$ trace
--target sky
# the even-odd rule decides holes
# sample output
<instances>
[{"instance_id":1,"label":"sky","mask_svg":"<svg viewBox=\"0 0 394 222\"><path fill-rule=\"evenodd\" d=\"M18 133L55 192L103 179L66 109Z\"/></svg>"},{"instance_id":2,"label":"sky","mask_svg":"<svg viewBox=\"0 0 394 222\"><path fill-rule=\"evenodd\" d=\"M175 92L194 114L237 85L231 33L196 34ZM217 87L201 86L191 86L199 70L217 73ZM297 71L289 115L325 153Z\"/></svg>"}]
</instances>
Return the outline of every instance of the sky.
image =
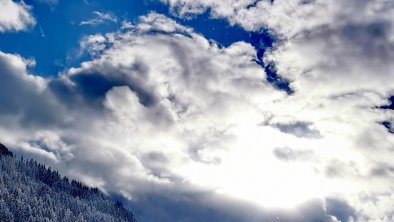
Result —
<instances>
[{"instance_id":1,"label":"sky","mask_svg":"<svg viewBox=\"0 0 394 222\"><path fill-rule=\"evenodd\" d=\"M390 0L351 0L339 2L332 0L136 0L131 1L121 0L29 0L22 1L0 0L0 141L20 155L37 159L63 174L98 188L115 199L120 200L134 212L139 221L235 221L362 222L366 221L387 222L394 220L394 167L392 160L394 153L393 116L394 94L394 2Z\"/></svg>"}]
</instances>

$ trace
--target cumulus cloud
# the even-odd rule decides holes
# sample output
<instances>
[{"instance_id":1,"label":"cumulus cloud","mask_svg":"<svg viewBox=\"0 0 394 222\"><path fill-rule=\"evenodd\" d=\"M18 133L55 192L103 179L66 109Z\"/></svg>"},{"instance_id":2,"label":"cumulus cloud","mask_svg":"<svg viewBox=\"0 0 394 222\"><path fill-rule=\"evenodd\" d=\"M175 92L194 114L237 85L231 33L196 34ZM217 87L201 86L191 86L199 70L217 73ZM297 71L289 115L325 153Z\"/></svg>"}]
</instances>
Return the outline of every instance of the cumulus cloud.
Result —
<instances>
[{"instance_id":1,"label":"cumulus cloud","mask_svg":"<svg viewBox=\"0 0 394 222\"><path fill-rule=\"evenodd\" d=\"M86 51L91 55L93 56L101 54L106 48L106 42L107 42L105 37L99 34L94 34L96 35L85 36L80 42L80 49L82 54L85 50Z\"/></svg>"},{"instance_id":2,"label":"cumulus cloud","mask_svg":"<svg viewBox=\"0 0 394 222\"><path fill-rule=\"evenodd\" d=\"M116 23L118 22L118 18L114 15L110 13L106 13L97 11L92 12L95 16L96 17L85 21L81 21L79 25L92 25L94 26L102 24L111 23Z\"/></svg>"},{"instance_id":3,"label":"cumulus cloud","mask_svg":"<svg viewBox=\"0 0 394 222\"><path fill-rule=\"evenodd\" d=\"M394 94L393 87L386 82L393 82L392 50L393 46L393 2L388 0L376 1L348 1L339 3L335 1L251 1L204 1L170 0L162 2L169 4L175 14L182 17L209 12L212 17L226 19L232 24L237 24L248 30L258 31L263 28L268 29L282 40L263 56L266 64L274 63L280 75L291 81L291 86L295 91L295 95L287 99L287 105L277 105L274 120L278 122L288 121L290 123L277 125L279 130L291 132L301 127L286 128L295 122L305 121L313 123L314 129L318 129L323 138L334 137L326 143L341 145L340 151L349 150L349 159L334 157L340 161L329 161L326 172L345 178L367 178L373 165L387 161L384 155L392 155L392 126L392 109L386 109L387 105L380 106L385 110L375 110L376 104L387 104L386 99ZM363 203L363 197L356 194L348 196L350 201L363 213L360 220L377 221L392 221L393 212L387 207L390 196L385 194L393 192L393 188L389 185L374 189L375 182L362 181L354 187L361 187L370 191L365 195L372 199L379 195L380 205L372 209ZM362 156L363 161L354 160L355 156ZM361 167L361 162L366 162L365 166ZM386 181L391 179L387 176ZM387 130L380 123L384 124Z\"/></svg>"},{"instance_id":4,"label":"cumulus cloud","mask_svg":"<svg viewBox=\"0 0 394 222\"><path fill-rule=\"evenodd\" d=\"M56 120L59 116L51 109L57 109L58 105L49 94L46 90L46 80L40 77L32 75L27 72L27 67L35 64L35 60L26 60L17 55L7 54L0 51L0 66L1 70L0 83L0 100L2 101L2 105L0 109L1 116L0 121L4 123L18 123L19 125L30 126L39 125L56 124Z\"/></svg>"},{"instance_id":5,"label":"cumulus cloud","mask_svg":"<svg viewBox=\"0 0 394 222\"><path fill-rule=\"evenodd\" d=\"M27 5L22 1L17 3L11 0L0 0L0 32L13 31L23 31L36 24L36 22L30 11L31 7Z\"/></svg>"},{"instance_id":6,"label":"cumulus cloud","mask_svg":"<svg viewBox=\"0 0 394 222\"><path fill-rule=\"evenodd\" d=\"M293 16L290 21L301 22L303 16L316 16L312 13L299 15L293 7L324 7L318 1L307 1L286 4L280 1L248 1L226 4L221 1L194 1L195 6L185 0L176 13L199 13L211 7L213 15L225 17L235 22L242 10L249 13L262 7L278 7L266 11L279 14L271 20L284 24L257 23L250 26L241 24L248 29L256 29L262 26L277 27L276 33L292 33L288 39L267 52L264 59L275 63L280 73L290 80L295 92L290 95L273 87L266 79L266 73L256 62L256 51L249 43L237 42L227 47L221 47L200 35L164 16L153 13L143 16L137 24L127 23L119 32L88 36L81 41L80 47L95 56L92 60L65 71L57 77L45 79L31 75L25 70L29 62L16 55L2 54L4 78L13 86L8 88L16 98L31 98L14 105L8 105L10 118L0 128L1 135L6 135L6 143L23 153L33 153L66 174L100 188L109 193L117 192L129 200L144 202L144 195L160 194L174 202L194 201L214 209L232 199L267 208L293 206L313 198L333 198L326 204L307 204L298 212L309 212L292 220L280 213L280 221L314 220L329 221L347 220L390 221L394 213L389 206L393 206L392 164L387 157L392 155L393 136L379 123L390 118L393 110L376 108L387 106L387 97L393 94L393 88L385 83L391 80L391 24L382 17L379 22L359 20L327 27L320 19L299 29L287 32L287 17L282 21L274 19L282 16ZM1 103L18 102L8 98L4 92L0 98ZM210 194L198 199L194 194L203 192ZM258 214L256 209L256 222L268 217ZM348 207L346 212L338 210L337 205ZM367 52L372 54L375 61L368 60ZM330 208L338 217L327 215ZM40 101L41 111L32 101ZM34 132L23 128L30 124ZM330 20L338 19L335 12ZM16 129L10 132L10 123ZM217 203L210 196L218 197ZM367 204L373 200L374 206Z\"/></svg>"},{"instance_id":7,"label":"cumulus cloud","mask_svg":"<svg viewBox=\"0 0 394 222\"><path fill-rule=\"evenodd\" d=\"M291 1L277 0L273 1L269 0L240 0L221 1L209 0L205 1L201 0L197 1L189 0L160 0L170 6L174 14L183 17L187 17L204 13L209 10L212 17L217 18L222 18L227 19L232 25L237 24L250 31L258 31L263 27L274 30L278 34L289 36L294 36L300 29L304 29L305 27L314 26L316 22L320 22L321 19L327 20L331 19L325 17L326 13L326 3L323 1L309 1L301 0ZM319 20L315 21L309 20L313 16L318 16ZM321 11L316 11L315 5L319 5Z\"/></svg>"}]
</instances>

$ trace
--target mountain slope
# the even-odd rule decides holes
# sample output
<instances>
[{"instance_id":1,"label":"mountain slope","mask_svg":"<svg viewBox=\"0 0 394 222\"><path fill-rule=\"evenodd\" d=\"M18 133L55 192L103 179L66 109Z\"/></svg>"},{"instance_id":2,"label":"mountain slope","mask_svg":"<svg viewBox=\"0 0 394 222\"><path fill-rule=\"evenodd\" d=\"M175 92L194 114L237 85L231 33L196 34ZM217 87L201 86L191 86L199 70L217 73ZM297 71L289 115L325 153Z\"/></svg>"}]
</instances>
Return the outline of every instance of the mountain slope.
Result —
<instances>
[{"instance_id":1,"label":"mountain slope","mask_svg":"<svg viewBox=\"0 0 394 222\"><path fill-rule=\"evenodd\" d=\"M121 204L113 202L96 188L90 188L77 181L70 181L65 177L61 177L58 172L52 170L38 163L34 160L19 160L4 146L0 144L0 222L17 221L41 222L58 221L71 222L94 221L101 222L135 221L132 213L123 208Z\"/></svg>"}]
</instances>

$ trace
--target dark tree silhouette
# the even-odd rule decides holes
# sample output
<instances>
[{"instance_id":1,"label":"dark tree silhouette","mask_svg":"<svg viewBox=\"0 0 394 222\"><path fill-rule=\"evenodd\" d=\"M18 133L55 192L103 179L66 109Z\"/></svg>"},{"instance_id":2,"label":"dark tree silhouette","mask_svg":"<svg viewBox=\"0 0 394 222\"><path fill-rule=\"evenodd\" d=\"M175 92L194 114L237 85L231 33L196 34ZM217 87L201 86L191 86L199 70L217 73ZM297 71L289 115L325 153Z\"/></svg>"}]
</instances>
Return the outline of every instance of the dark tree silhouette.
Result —
<instances>
[{"instance_id":1,"label":"dark tree silhouette","mask_svg":"<svg viewBox=\"0 0 394 222\"><path fill-rule=\"evenodd\" d=\"M0 156L4 156L2 155L9 156L13 156L13 153L8 150L4 145L0 143Z\"/></svg>"}]
</instances>

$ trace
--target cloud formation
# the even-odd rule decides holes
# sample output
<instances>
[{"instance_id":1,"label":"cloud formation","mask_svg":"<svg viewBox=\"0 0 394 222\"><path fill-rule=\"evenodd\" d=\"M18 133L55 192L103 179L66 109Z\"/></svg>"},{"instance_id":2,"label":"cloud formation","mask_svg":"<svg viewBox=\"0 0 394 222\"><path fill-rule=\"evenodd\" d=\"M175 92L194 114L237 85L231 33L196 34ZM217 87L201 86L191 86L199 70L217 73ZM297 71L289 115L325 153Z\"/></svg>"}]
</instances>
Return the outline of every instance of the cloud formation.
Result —
<instances>
[{"instance_id":1,"label":"cloud formation","mask_svg":"<svg viewBox=\"0 0 394 222\"><path fill-rule=\"evenodd\" d=\"M348 200L362 212L359 220L378 221L391 221L394 213L387 206L394 205L388 201L391 197L386 193L394 193L391 184L374 190L375 177L370 174L375 164L379 165L387 161L384 155L392 155L392 146L391 125L393 113L391 109L379 110L373 108L377 104L388 104L386 99L394 94L393 87L387 83L393 81L392 51L393 45L393 14L394 6L392 1L348 1L344 2L328 1L251 1L205 1L169 0L165 2L171 6L174 14L183 17L193 16L208 11L213 17L226 19L232 24L237 24L248 30L256 30L267 28L281 39L263 58L266 63L273 62L281 76L291 81L291 86L295 91L295 95L290 98L285 106L278 105L276 115L287 122L303 121L312 122L324 138L333 137L326 143L334 146L341 145L339 152L350 151L348 160L342 157L339 166L337 160L327 165L327 173L345 178L357 178L361 184L353 186L360 187L371 191L363 196L355 194ZM366 199L371 200L379 196L376 207L365 206L362 202ZM389 176L382 180L390 181L393 177ZM359 163L355 156L364 159ZM364 161L367 167L360 167ZM387 130L380 125L382 121ZM336 148L328 148L335 152Z\"/></svg>"},{"instance_id":2,"label":"cloud formation","mask_svg":"<svg viewBox=\"0 0 394 222\"><path fill-rule=\"evenodd\" d=\"M17 3L11 0L0 0L0 32L19 31L23 31L36 24L36 22L30 11L30 6L26 5L23 1Z\"/></svg>"},{"instance_id":3,"label":"cloud formation","mask_svg":"<svg viewBox=\"0 0 394 222\"><path fill-rule=\"evenodd\" d=\"M106 13L97 11L92 12L95 16L96 17L85 21L81 21L79 25L92 25L94 26L102 24L111 23L116 23L118 22L118 18L114 15L110 13Z\"/></svg>"},{"instance_id":4,"label":"cloud formation","mask_svg":"<svg viewBox=\"0 0 394 222\"><path fill-rule=\"evenodd\" d=\"M81 41L81 49L94 55L92 60L70 69L53 78L42 78L29 74L26 67L33 63L16 55L0 53L1 78L5 78L1 89L0 100L7 108L0 109L3 115L0 132L6 139L5 143L25 154L34 155L68 175L98 187L110 193L117 192L131 201L144 202L144 196L159 194L176 203L192 200L201 205L207 204L212 209L220 208L229 199L271 209L276 207L293 206L314 198L332 198L324 204L308 204L299 210L307 215L288 217L282 212L279 221L313 220L330 221L390 221L393 217L392 163L389 158L393 153L394 138L379 122L392 120L393 110L376 108L387 106L389 96L394 94L394 88L385 82L392 80L391 51L392 40L391 25L386 13L377 19L377 15L366 21L353 15L352 8L358 6L363 14L387 11L389 2L383 7L384 0L367 8L352 1L348 11L343 14L333 5L328 12L336 16L314 20L301 27L287 22L302 23L305 16L320 16L319 11L332 2L297 1L286 4L282 1L235 1L230 4L223 1L169 1L176 13L182 16L192 13L200 13L210 8L214 16L224 17L251 31L267 26L288 39L274 46L263 59L275 63L280 74L290 80L295 92L290 95L273 87L267 80L265 71L256 62L256 51L249 43L237 42L227 47L222 47L187 28L164 16L154 13L141 17L139 23L126 25L119 32L88 36ZM264 10L269 14L251 22L245 18L254 18ZM257 222L269 216L257 214L258 210L253 213ZM340 16L349 16L353 20L341 23ZM337 206L346 206L346 211L339 211ZM198 199L194 194L209 193ZM17 99L9 100L8 91ZM269 21L262 18L269 15L273 16ZM314 13L298 13L308 9ZM217 197L216 203L210 196Z\"/></svg>"}]
</instances>

